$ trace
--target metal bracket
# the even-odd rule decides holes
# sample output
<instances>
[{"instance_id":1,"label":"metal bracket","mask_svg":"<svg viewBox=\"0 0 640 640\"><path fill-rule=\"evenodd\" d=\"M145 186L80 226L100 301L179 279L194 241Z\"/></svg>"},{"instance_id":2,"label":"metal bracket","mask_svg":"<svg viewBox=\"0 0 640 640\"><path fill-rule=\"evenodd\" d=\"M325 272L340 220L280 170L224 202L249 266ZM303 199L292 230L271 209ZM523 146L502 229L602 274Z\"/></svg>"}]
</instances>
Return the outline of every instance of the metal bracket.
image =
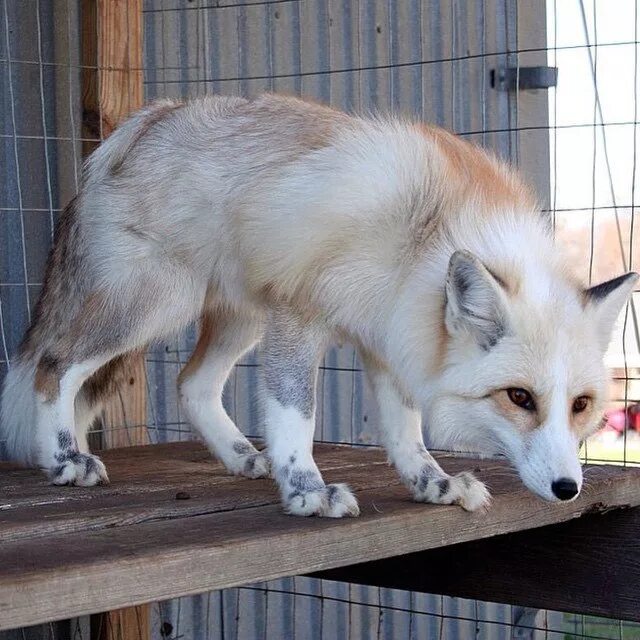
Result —
<instances>
[{"instance_id":1,"label":"metal bracket","mask_svg":"<svg viewBox=\"0 0 640 640\"><path fill-rule=\"evenodd\" d=\"M547 89L557 85L558 71L557 67L536 66L534 67L501 67L491 70L491 86L498 91L530 90L543 89Z\"/></svg>"}]
</instances>

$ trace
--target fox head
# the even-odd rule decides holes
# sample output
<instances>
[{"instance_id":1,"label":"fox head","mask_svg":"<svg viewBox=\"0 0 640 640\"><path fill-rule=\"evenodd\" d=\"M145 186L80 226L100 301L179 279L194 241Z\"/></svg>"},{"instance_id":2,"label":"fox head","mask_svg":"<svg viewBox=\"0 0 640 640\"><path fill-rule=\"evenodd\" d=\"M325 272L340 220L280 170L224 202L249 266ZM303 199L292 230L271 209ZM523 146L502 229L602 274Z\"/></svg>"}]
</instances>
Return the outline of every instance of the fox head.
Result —
<instances>
[{"instance_id":1,"label":"fox head","mask_svg":"<svg viewBox=\"0 0 640 640\"><path fill-rule=\"evenodd\" d=\"M436 426L437 437L451 445L462 444L485 448L505 454L515 467L526 486L541 497L550 501L574 499L582 488L582 473L578 452L581 443L599 428L605 407L608 377L603 361L615 321L638 279L638 274L629 273L588 289L582 289L560 274L542 271L540 266L534 266L519 273L497 273L470 252L456 251L450 259L445 288L445 323L448 347L438 392L431 403L428 422Z\"/></svg>"}]
</instances>

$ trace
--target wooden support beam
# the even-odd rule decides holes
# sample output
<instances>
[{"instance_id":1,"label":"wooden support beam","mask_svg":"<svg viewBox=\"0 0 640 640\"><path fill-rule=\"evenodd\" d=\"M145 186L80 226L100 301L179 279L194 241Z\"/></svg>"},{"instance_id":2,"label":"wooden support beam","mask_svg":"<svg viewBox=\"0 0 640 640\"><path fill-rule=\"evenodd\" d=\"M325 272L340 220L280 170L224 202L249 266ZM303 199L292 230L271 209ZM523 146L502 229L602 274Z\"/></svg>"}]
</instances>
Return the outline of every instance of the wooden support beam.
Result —
<instances>
[{"instance_id":1,"label":"wooden support beam","mask_svg":"<svg viewBox=\"0 0 640 640\"><path fill-rule=\"evenodd\" d=\"M640 607L638 603L640 588L640 507L603 514L588 515L575 520L531 530L370 562L312 574L314 577L353 583L484 600L536 608L557 610L640 622Z\"/></svg>"},{"instance_id":2,"label":"wooden support beam","mask_svg":"<svg viewBox=\"0 0 640 640\"><path fill-rule=\"evenodd\" d=\"M83 91L83 139L83 153L88 154L117 127L120 122L143 104L143 71L142 0L82 0L82 57L84 66L82 75ZM102 446L109 447L148 444L146 401L146 376L143 355L134 360L126 381L118 390L111 403L106 407L103 421ZM93 636L102 640L144 640L150 637L150 609L148 604L96 615L92 620Z\"/></svg>"}]
</instances>

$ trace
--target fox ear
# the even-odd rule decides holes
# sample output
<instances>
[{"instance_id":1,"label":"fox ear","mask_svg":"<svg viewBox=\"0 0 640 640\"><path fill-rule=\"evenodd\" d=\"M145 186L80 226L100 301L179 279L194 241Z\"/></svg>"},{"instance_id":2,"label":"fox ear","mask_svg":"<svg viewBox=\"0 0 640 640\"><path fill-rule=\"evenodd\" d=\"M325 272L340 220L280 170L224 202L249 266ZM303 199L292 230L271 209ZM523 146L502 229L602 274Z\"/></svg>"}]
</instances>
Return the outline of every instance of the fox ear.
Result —
<instances>
[{"instance_id":1,"label":"fox ear","mask_svg":"<svg viewBox=\"0 0 640 640\"><path fill-rule=\"evenodd\" d=\"M482 348L487 351L497 343L507 331L507 317L501 284L476 256L466 251L456 251L450 258L445 288L446 300L445 322L448 332L453 335L463 331L471 334Z\"/></svg>"},{"instance_id":2,"label":"fox ear","mask_svg":"<svg viewBox=\"0 0 640 640\"><path fill-rule=\"evenodd\" d=\"M638 273L630 272L606 282L594 286L583 291L585 309L595 314L601 347L604 351L608 347L615 322L624 305L629 299L639 277Z\"/></svg>"}]
</instances>

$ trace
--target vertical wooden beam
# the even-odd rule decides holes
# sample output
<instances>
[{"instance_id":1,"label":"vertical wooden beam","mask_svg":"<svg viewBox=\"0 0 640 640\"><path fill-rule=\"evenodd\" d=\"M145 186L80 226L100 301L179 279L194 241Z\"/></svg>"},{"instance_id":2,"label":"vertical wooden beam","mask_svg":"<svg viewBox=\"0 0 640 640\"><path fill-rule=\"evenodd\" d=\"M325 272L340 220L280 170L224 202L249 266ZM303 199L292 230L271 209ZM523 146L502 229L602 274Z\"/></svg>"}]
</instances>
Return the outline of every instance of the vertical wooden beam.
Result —
<instances>
[{"instance_id":1,"label":"vertical wooden beam","mask_svg":"<svg viewBox=\"0 0 640 640\"><path fill-rule=\"evenodd\" d=\"M143 102L143 71L142 0L81 0L82 53L83 153L89 154L100 141L107 137L129 113L141 107ZM106 408L103 423L102 445L106 447L147 444L146 377L143 355L132 359L129 374L112 401ZM147 640L150 636L150 609L148 604L104 613L92 618L92 637L102 640Z\"/></svg>"}]
</instances>

